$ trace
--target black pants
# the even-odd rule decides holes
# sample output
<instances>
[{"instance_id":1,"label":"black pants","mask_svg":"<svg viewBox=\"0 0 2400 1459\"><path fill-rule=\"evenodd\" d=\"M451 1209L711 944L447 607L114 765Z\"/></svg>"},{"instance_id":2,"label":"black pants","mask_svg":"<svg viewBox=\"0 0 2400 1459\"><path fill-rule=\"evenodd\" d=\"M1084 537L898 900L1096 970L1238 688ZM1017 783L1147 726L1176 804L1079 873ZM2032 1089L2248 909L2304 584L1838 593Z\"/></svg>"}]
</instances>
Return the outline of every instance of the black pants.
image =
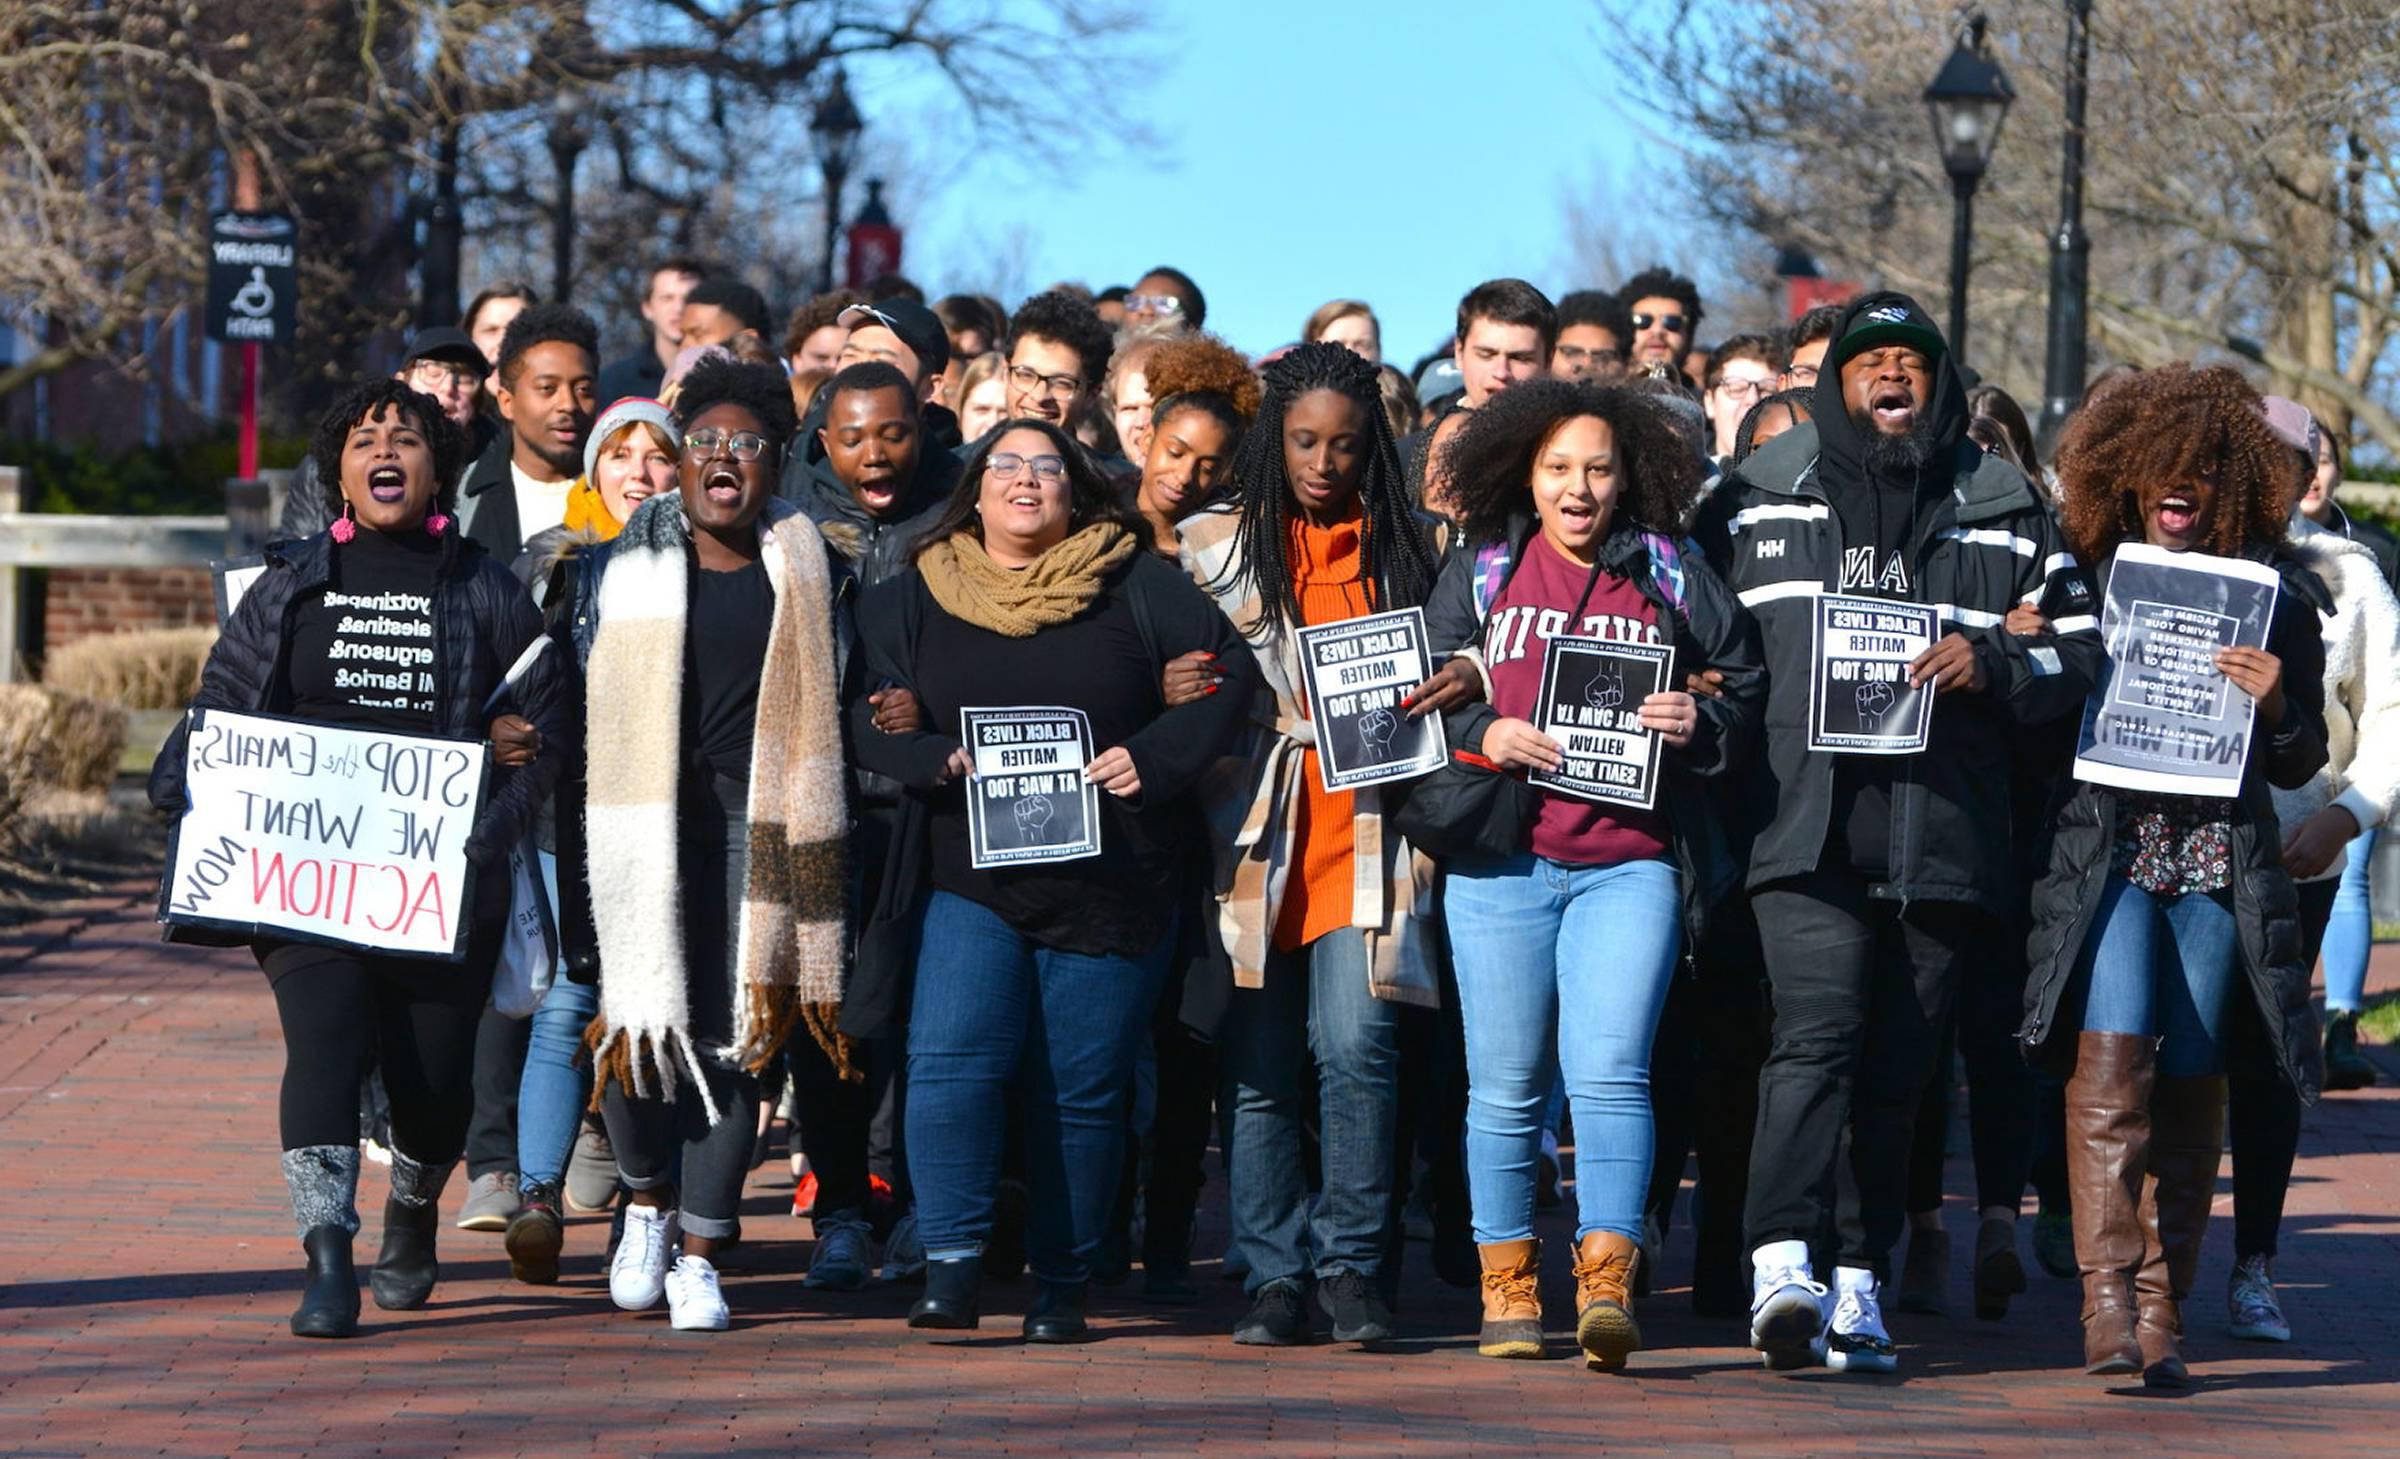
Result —
<instances>
[{"instance_id":1,"label":"black pants","mask_svg":"<svg viewBox=\"0 0 2400 1459\"><path fill-rule=\"evenodd\" d=\"M506 908L478 919L464 963L379 956L353 949L263 940L253 950L274 994L286 1052L279 1107L282 1147L355 1146L361 1137L359 1086L369 1070L380 1065L389 1102L393 1140L404 1154L423 1164L443 1166L459 1157L472 1107L470 1074L477 1021L486 1001ZM489 911L492 903L479 887L477 905Z\"/></svg>"},{"instance_id":2,"label":"black pants","mask_svg":"<svg viewBox=\"0 0 2400 1459\"><path fill-rule=\"evenodd\" d=\"M1872 899L1866 879L1844 870L1822 870L1759 887L1752 896L1773 993L1775 1023L1770 1052L1762 1072L1745 1222L1750 1247L1790 1238L1808 1241L1815 1255L1832 1252L1838 1264L1884 1271L1904 1223L1906 1179L1917 1102L1933 1070L1962 962L1998 933L1992 918L1963 903Z\"/></svg>"},{"instance_id":3,"label":"black pants","mask_svg":"<svg viewBox=\"0 0 2400 1459\"><path fill-rule=\"evenodd\" d=\"M1155 1071L1155 1104L1146 1154L1144 1266L1177 1271L1188 1265L1197 1208L1205 1180L1205 1157L1214 1119L1221 1066L1215 1044L1200 1038L1180 1019L1177 1002L1163 997L1152 1030Z\"/></svg>"},{"instance_id":4,"label":"black pants","mask_svg":"<svg viewBox=\"0 0 2400 1459\"><path fill-rule=\"evenodd\" d=\"M815 1208L821 1217L838 1214L865 1217L869 1201L869 1138L876 1093L871 1080L846 1081L839 1077L829 1055L806 1030L798 1030L784 1050L791 1078L798 1144L819 1184Z\"/></svg>"},{"instance_id":5,"label":"black pants","mask_svg":"<svg viewBox=\"0 0 2400 1459\"><path fill-rule=\"evenodd\" d=\"M2233 1165L2235 1252L2237 1261L2254 1256L2275 1256L2288 1186L2295 1160L2302 1119L2301 1099L2285 1075L2246 977L2237 980L2228 1012L2226 1047L2229 1101L2229 1128ZM2339 884L2339 877L2297 884L2304 965L2314 969Z\"/></svg>"},{"instance_id":6,"label":"black pants","mask_svg":"<svg viewBox=\"0 0 2400 1459\"><path fill-rule=\"evenodd\" d=\"M2029 1177L2039 1102L2033 1074L2016 1045L2015 1032L2022 1021L2025 977L2024 938L2013 931L1978 948L1963 965L1956 1018L1920 1102L1909 1169L1907 1209L1911 1214L1938 1210L1942 1203L1946 1140L1957 1080L1958 1056L1963 1056L1978 1207L2019 1207Z\"/></svg>"},{"instance_id":7,"label":"black pants","mask_svg":"<svg viewBox=\"0 0 2400 1459\"><path fill-rule=\"evenodd\" d=\"M475 1030L472 1079L473 1112L466 1143L467 1166L470 1177L515 1170L517 1163L516 1134L518 1096L529 1046L531 1018L509 1018L486 1002Z\"/></svg>"},{"instance_id":8,"label":"black pants","mask_svg":"<svg viewBox=\"0 0 2400 1459\"><path fill-rule=\"evenodd\" d=\"M1690 969L1671 986L1652 1051L1652 1099L1655 1152L1646 1212L1664 1232L1690 1155L1697 1155L1695 1299L1705 1303L1721 1291L1746 1292L1746 1250L1742 1238L1753 1134L1758 1118L1760 1072L1768 1051L1771 1016L1758 928L1748 896L1738 890L1713 908Z\"/></svg>"}]
</instances>

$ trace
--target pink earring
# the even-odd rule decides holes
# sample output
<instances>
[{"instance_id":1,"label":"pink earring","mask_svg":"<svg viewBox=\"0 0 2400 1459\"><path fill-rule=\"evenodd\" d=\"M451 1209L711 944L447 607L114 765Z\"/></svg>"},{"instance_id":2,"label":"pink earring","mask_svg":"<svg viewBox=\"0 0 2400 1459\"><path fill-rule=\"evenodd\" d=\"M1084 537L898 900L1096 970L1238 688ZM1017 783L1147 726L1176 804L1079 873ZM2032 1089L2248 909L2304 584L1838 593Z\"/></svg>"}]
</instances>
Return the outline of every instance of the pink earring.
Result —
<instances>
[{"instance_id":1,"label":"pink earring","mask_svg":"<svg viewBox=\"0 0 2400 1459\"><path fill-rule=\"evenodd\" d=\"M440 537L448 528L450 521L448 516L439 512L433 512L424 519L424 527L431 536Z\"/></svg>"},{"instance_id":2,"label":"pink earring","mask_svg":"<svg viewBox=\"0 0 2400 1459\"><path fill-rule=\"evenodd\" d=\"M354 540L357 530L351 506L345 502L342 516L330 524L329 533L333 541L346 544Z\"/></svg>"}]
</instances>

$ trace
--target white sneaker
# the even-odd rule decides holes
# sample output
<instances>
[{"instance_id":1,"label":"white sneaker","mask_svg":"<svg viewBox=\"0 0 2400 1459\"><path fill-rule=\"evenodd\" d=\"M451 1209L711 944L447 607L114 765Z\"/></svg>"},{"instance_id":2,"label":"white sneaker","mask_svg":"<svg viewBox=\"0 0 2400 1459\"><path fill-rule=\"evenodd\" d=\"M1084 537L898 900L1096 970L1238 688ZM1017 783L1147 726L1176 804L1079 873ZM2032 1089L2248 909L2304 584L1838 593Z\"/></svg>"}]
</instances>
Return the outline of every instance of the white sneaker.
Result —
<instances>
[{"instance_id":1,"label":"white sneaker","mask_svg":"<svg viewBox=\"0 0 2400 1459\"><path fill-rule=\"evenodd\" d=\"M1834 1305L1825 1363L1836 1371L1887 1373L1896 1371L1896 1346L1886 1330L1881 1314L1878 1282L1871 1270L1837 1266Z\"/></svg>"},{"instance_id":2,"label":"white sneaker","mask_svg":"<svg viewBox=\"0 0 2400 1459\"><path fill-rule=\"evenodd\" d=\"M900 1216L884 1244L881 1278L886 1283L920 1279L925 1275L927 1259L919 1234L916 1215L913 1208Z\"/></svg>"},{"instance_id":3,"label":"white sneaker","mask_svg":"<svg viewBox=\"0 0 2400 1459\"><path fill-rule=\"evenodd\" d=\"M665 1279L673 1329L681 1331L724 1331L730 1326L729 1310L722 1295L717 1271L708 1259L687 1254L679 1257Z\"/></svg>"},{"instance_id":4,"label":"white sneaker","mask_svg":"<svg viewBox=\"0 0 2400 1459\"><path fill-rule=\"evenodd\" d=\"M2270 1259L2262 1255L2243 1259L2232 1272L2229 1287L2230 1334L2238 1339L2281 1343L2291 1341L2291 1329L2276 1297Z\"/></svg>"},{"instance_id":5,"label":"white sneaker","mask_svg":"<svg viewBox=\"0 0 2400 1459\"><path fill-rule=\"evenodd\" d=\"M1768 1368L1780 1371L1825 1363L1824 1335L1826 1287L1814 1281L1805 1241L1788 1240L1761 1245L1753 1254L1754 1273L1751 1334L1753 1347L1760 1351Z\"/></svg>"},{"instance_id":6,"label":"white sneaker","mask_svg":"<svg viewBox=\"0 0 2400 1459\"><path fill-rule=\"evenodd\" d=\"M617 1307L627 1311L644 1311L656 1305L663 1293L670 1260L668 1225L674 1213L627 1202L623 1209L622 1231L611 1258L609 1273L610 1296Z\"/></svg>"},{"instance_id":7,"label":"white sneaker","mask_svg":"<svg viewBox=\"0 0 2400 1459\"><path fill-rule=\"evenodd\" d=\"M828 1214L814 1221L815 1246L805 1285L815 1290L856 1291L864 1285L871 1269L870 1250L871 1226L856 1216Z\"/></svg>"}]
</instances>

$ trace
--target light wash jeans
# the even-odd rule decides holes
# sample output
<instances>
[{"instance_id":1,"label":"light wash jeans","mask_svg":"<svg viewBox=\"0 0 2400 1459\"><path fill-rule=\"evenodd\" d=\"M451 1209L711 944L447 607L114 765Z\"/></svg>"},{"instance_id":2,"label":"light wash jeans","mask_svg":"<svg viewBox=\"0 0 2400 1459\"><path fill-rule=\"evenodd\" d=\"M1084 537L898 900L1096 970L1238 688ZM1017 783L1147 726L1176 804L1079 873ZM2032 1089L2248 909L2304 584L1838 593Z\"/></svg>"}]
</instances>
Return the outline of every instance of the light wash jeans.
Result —
<instances>
[{"instance_id":1,"label":"light wash jeans","mask_svg":"<svg viewBox=\"0 0 2400 1459\"><path fill-rule=\"evenodd\" d=\"M1469 1081L1466 1151L1475 1240L1483 1245L1533 1236L1537 1158L1551 1083L1562 1075L1576 1130L1577 1237L1604 1230L1638 1240L1655 1146L1648 1079L1651 1045L1676 965L1681 938L1679 874L1671 863L1653 860L1602 867L1571 866L1526 854L1507 861L1454 865L1444 886L1447 923L1464 1024Z\"/></svg>"},{"instance_id":2,"label":"light wash jeans","mask_svg":"<svg viewBox=\"0 0 2400 1459\"><path fill-rule=\"evenodd\" d=\"M2085 997L2082 1028L2087 1031L2132 1034L2159 1038L2156 1072L2165 1077L2201 1077L2224 1072L2222 1040L2226 1010L2236 985L2239 963L2237 928L2228 891L2158 897L2111 872L2083 954Z\"/></svg>"},{"instance_id":3,"label":"light wash jeans","mask_svg":"<svg viewBox=\"0 0 2400 1459\"><path fill-rule=\"evenodd\" d=\"M2362 1006L2368 961L2372 945L2372 923L2369 883L2369 865L2378 837L2377 827L2362 831L2346 848L2347 860L2321 945L2328 1013L2358 1012Z\"/></svg>"},{"instance_id":4,"label":"light wash jeans","mask_svg":"<svg viewBox=\"0 0 2400 1459\"><path fill-rule=\"evenodd\" d=\"M521 1190L530 1190L535 1184L560 1182L591 1091L591 1070L577 1062L586 1028L597 1010L597 985L569 982L561 967L533 1015L517 1102L517 1165ZM553 907L559 906L554 856L546 852L538 855Z\"/></svg>"}]
</instances>

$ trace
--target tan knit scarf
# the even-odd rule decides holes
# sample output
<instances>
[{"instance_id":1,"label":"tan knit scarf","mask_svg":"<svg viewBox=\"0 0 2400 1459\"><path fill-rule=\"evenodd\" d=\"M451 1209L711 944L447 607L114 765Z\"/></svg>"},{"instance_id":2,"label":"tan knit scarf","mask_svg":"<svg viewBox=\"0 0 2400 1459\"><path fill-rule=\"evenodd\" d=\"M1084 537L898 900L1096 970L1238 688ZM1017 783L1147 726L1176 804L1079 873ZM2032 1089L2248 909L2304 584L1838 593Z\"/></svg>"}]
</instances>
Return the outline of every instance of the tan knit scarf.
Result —
<instances>
[{"instance_id":1,"label":"tan knit scarf","mask_svg":"<svg viewBox=\"0 0 2400 1459\"><path fill-rule=\"evenodd\" d=\"M1074 620L1097 599L1107 578L1139 551L1135 537L1116 521L1101 521L1077 530L1024 569L1007 569L992 560L979 538L963 530L928 546L916 563L936 603L953 617L1002 635L1019 639Z\"/></svg>"}]
</instances>

